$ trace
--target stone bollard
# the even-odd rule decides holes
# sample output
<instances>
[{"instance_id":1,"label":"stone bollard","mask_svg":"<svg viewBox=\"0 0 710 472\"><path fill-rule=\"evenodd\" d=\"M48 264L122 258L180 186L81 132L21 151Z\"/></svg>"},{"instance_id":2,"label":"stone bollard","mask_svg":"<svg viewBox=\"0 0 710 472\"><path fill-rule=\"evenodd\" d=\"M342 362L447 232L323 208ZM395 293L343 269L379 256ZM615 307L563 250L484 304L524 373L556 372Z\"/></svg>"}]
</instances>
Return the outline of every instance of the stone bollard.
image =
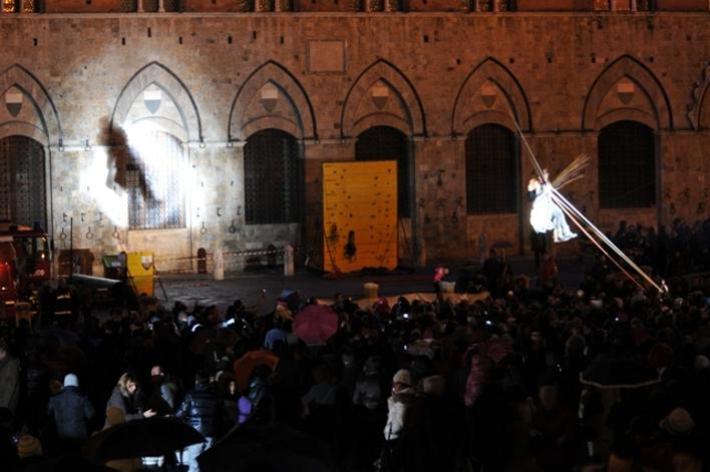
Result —
<instances>
[{"instance_id":1,"label":"stone bollard","mask_svg":"<svg viewBox=\"0 0 710 472\"><path fill-rule=\"evenodd\" d=\"M294 276L295 272L294 265L294 250L293 245L287 244L284 249L284 276Z\"/></svg>"},{"instance_id":2,"label":"stone bollard","mask_svg":"<svg viewBox=\"0 0 710 472\"><path fill-rule=\"evenodd\" d=\"M379 284L371 282L363 283L363 294L364 298L369 299L374 299L378 298L378 294Z\"/></svg>"},{"instance_id":3,"label":"stone bollard","mask_svg":"<svg viewBox=\"0 0 710 472\"><path fill-rule=\"evenodd\" d=\"M214 280L224 280L224 260L223 253L221 249L216 249L213 256L213 265L214 263L213 270Z\"/></svg>"}]
</instances>

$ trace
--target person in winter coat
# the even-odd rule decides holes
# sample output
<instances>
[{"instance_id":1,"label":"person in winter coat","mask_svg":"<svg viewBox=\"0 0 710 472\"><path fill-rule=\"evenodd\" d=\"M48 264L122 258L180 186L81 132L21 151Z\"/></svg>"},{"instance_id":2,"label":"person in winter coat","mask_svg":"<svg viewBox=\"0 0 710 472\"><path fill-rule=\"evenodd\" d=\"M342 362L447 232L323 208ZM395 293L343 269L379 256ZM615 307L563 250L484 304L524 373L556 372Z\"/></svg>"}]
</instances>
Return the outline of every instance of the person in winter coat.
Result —
<instances>
[{"instance_id":1,"label":"person in winter coat","mask_svg":"<svg viewBox=\"0 0 710 472\"><path fill-rule=\"evenodd\" d=\"M542 386L539 391L540 404L533 415L531 433L531 439L534 443L535 454L538 465L542 470L551 470L562 471L569 470L574 460L574 448L570 447L574 442L574 437L576 425L576 419L573 413L563 404L559 402L557 389L553 386Z\"/></svg>"},{"instance_id":2,"label":"person in winter coat","mask_svg":"<svg viewBox=\"0 0 710 472\"><path fill-rule=\"evenodd\" d=\"M362 375L356 382L352 398L354 409L353 417L356 441L353 442L355 466L360 470L365 470L372 465L381 449L384 438L380 433L382 425L387 417L385 391L382 387L381 372L382 359L378 356L370 356L366 361L362 369Z\"/></svg>"},{"instance_id":3,"label":"person in winter coat","mask_svg":"<svg viewBox=\"0 0 710 472\"><path fill-rule=\"evenodd\" d=\"M157 414L162 416L171 414L177 406L178 394L179 389L177 383L172 376L166 374L161 365L154 365L151 370L151 382L152 390L148 400L148 404Z\"/></svg>"},{"instance_id":4,"label":"person in winter coat","mask_svg":"<svg viewBox=\"0 0 710 472\"><path fill-rule=\"evenodd\" d=\"M0 408L8 408L15 416L18 407L20 392L20 364L18 359L10 355L8 351L8 345L4 340L0 340Z\"/></svg>"},{"instance_id":5,"label":"person in winter coat","mask_svg":"<svg viewBox=\"0 0 710 472\"><path fill-rule=\"evenodd\" d=\"M189 472L196 472L200 470L197 461L197 457L211 446L218 435L222 416L222 409L220 400L210 387L208 376L200 372L196 376L194 389L187 392L183 401L176 412L175 416L199 431L205 438L204 442L188 446L185 451L183 460L189 467Z\"/></svg>"},{"instance_id":6,"label":"person in winter coat","mask_svg":"<svg viewBox=\"0 0 710 472\"><path fill-rule=\"evenodd\" d=\"M136 379L130 373L124 373L119 379L111 394L106 406L106 410L113 407L121 410L124 414L125 421L130 421L144 417L148 418L156 415L155 411L151 409L143 411L142 407L139 403L138 392L138 384ZM108 418L107 421L104 427L108 427Z\"/></svg>"},{"instance_id":7,"label":"person in winter coat","mask_svg":"<svg viewBox=\"0 0 710 472\"><path fill-rule=\"evenodd\" d=\"M352 399L352 403L357 406L360 405L370 411L378 410L384 401L380 378L381 362L380 358L372 355L366 362L362 370L362 377L356 383Z\"/></svg>"},{"instance_id":8,"label":"person in winter coat","mask_svg":"<svg viewBox=\"0 0 710 472\"><path fill-rule=\"evenodd\" d=\"M413 385L413 380L410 372L405 369L400 369L394 376L392 380L392 395L387 399L388 414L384 432L385 444L379 465L380 469L395 471L400 470L403 466L403 450L401 446L401 439L405 432L407 414L408 410L415 400L415 391Z\"/></svg>"},{"instance_id":9,"label":"person in winter coat","mask_svg":"<svg viewBox=\"0 0 710 472\"><path fill-rule=\"evenodd\" d=\"M93 417L95 412L93 407L86 397L82 395L79 389L79 384L78 377L74 374L70 373L65 376L62 392L49 399L48 413L53 419L59 439L69 443L77 443L86 440L88 436L87 421Z\"/></svg>"},{"instance_id":10,"label":"person in winter coat","mask_svg":"<svg viewBox=\"0 0 710 472\"><path fill-rule=\"evenodd\" d=\"M480 353L478 348L474 347L469 350L470 360L470 367L468 376L466 382L464 394L464 404L468 407L472 407L475 403L482 393L486 385L490 383L492 374L493 364L492 360L486 356Z\"/></svg>"},{"instance_id":11,"label":"person in winter coat","mask_svg":"<svg viewBox=\"0 0 710 472\"><path fill-rule=\"evenodd\" d=\"M253 422L264 424L268 424L274 422L276 417L275 406L275 401L271 386L270 379L272 372L268 366L264 365L258 365L253 370L249 384L246 397L251 406L248 419Z\"/></svg>"},{"instance_id":12,"label":"person in winter coat","mask_svg":"<svg viewBox=\"0 0 710 472\"><path fill-rule=\"evenodd\" d=\"M405 369L400 369L393 377L392 395L387 399L388 411L388 416L384 431L386 441L393 441L398 439L404 430L406 413L409 405L413 400L415 393L411 375L409 371Z\"/></svg>"},{"instance_id":13,"label":"person in winter coat","mask_svg":"<svg viewBox=\"0 0 710 472\"><path fill-rule=\"evenodd\" d=\"M408 407L405 421L406 425L406 432L402 435L400 446L402 450L403 468L408 472L431 471L454 472L455 468L457 453L460 448L458 441L464 436L463 412L457 408L457 403L445 398L446 384L445 378L437 374L422 378L417 384L418 396Z\"/></svg>"}]
</instances>

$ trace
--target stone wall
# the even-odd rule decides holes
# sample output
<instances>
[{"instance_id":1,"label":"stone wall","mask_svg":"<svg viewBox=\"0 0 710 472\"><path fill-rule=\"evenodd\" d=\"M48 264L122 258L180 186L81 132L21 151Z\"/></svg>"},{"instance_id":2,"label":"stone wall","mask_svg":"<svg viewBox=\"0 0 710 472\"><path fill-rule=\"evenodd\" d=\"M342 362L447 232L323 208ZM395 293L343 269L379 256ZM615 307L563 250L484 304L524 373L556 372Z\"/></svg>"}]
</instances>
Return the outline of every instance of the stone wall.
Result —
<instances>
[{"instance_id":1,"label":"stone wall","mask_svg":"<svg viewBox=\"0 0 710 472\"><path fill-rule=\"evenodd\" d=\"M284 11L307 11L311 12L324 11L370 11L373 4L377 5L375 11L387 11L386 4L397 10L410 11L496 11L500 10L533 11L643 11L647 10L670 11L707 11L709 7L706 0L456 0L208 0L162 0L164 11L205 12ZM131 12L137 11L139 7L139 0L34 0L35 11L50 13L86 13ZM143 12L157 12L159 8L159 0L141 0ZM21 9L24 0L15 0L17 12Z\"/></svg>"},{"instance_id":2,"label":"stone wall","mask_svg":"<svg viewBox=\"0 0 710 472\"><path fill-rule=\"evenodd\" d=\"M23 115L22 122L5 117L0 126L0 137L15 134L29 135L47 146L51 187L47 201L53 237L60 248L68 245L68 219L74 218L74 246L92 249L96 257L123 249L156 251L162 269L191 270L196 249L235 251L296 244L301 258L321 259L321 162L353 159L355 137L370 126L389 125L411 137L416 183L415 213L400 235L400 255L405 262L478 257L480 233L486 233L486 243L508 242L513 252L523 252L529 230L524 185L533 168L523 152L520 159L519 212L511 215L466 215L465 136L476 124L497 123L514 130L513 115L542 164L555 171L582 151L594 158L587 178L568 187L565 193L606 230L615 227L621 218L666 226L675 216L691 220L709 217L710 75L710 17L705 13L662 13L625 15L513 13L509 14L411 13L404 15L328 14L187 14L141 15L137 14L0 16L0 94L14 87L23 92L35 112ZM146 118L162 123L183 142L189 167L186 177L186 229L179 230L127 231L127 196L112 176L115 138L107 135ZM289 132L301 142L306 171L303 225L244 225L243 142L257 130L275 127ZM630 118L648 124L658 135L659 207L626 211L599 211L596 170L596 133L607 123ZM160 91L163 102L159 112L151 116L142 102L144 90ZM272 111L264 111L261 90L268 83L276 84L280 97ZM372 86L388 89L389 101L381 107L372 102ZM628 103L619 102L619 83L635 92ZM227 259L231 267L243 267L244 259Z\"/></svg>"}]
</instances>

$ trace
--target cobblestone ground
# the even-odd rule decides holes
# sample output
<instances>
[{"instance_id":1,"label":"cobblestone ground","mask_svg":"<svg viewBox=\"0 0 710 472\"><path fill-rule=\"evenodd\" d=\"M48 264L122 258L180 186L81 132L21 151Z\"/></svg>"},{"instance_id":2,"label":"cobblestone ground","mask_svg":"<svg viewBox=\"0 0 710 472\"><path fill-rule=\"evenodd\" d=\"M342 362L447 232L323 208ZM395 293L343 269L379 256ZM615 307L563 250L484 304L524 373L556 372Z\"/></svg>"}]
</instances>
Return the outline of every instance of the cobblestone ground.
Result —
<instances>
[{"instance_id":1,"label":"cobblestone ground","mask_svg":"<svg viewBox=\"0 0 710 472\"><path fill-rule=\"evenodd\" d=\"M281 267L271 269L264 268L258 271L227 275L224 280L216 281L209 275L195 275L163 276L159 279L162 283L156 283L156 294L168 307L178 300L190 306L195 303L202 305L216 305L223 308L239 298L248 306L258 305L265 311L271 311L279 294L286 289L299 290L303 296L315 296L321 298L332 298L336 292L355 298L362 296L362 287L365 282L378 282L380 295L392 295L415 292L432 292L432 287L433 267L418 269L412 272L398 271L382 274L362 274L331 279L326 278L322 275L303 270L298 271L294 277L284 277ZM585 265L576 258L566 258L558 261L561 279L565 287L576 287L581 282ZM537 277L533 259L527 258L509 260L514 274L524 274L532 278ZM452 266L452 273L455 277L461 267Z\"/></svg>"}]
</instances>

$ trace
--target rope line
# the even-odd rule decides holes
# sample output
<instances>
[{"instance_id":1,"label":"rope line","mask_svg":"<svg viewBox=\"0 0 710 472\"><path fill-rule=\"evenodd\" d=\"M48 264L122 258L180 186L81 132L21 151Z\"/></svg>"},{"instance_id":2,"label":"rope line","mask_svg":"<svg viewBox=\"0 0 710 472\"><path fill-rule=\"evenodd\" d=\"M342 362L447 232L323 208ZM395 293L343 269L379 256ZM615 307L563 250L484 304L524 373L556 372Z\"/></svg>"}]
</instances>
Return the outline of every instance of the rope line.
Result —
<instances>
[{"instance_id":1,"label":"rope line","mask_svg":"<svg viewBox=\"0 0 710 472\"><path fill-rule=\"evenodd\" d=\"M661 293L667 293L668 289L665 282L661 280L661 285L658 284L615 244L580 211L573 205L552 185L545 179L543 170L532 149L522 131L517 120L509 109L508 111L511 119L523 143L532 164L539 177L542 184L546 184L550 186L552 199L569 218L596 247L619 268L626 277L642 289L644 288L618 261L614 259L577 219L578 218L605 244L617 255L645 280Z\"/></svg>"}]
</instances>

